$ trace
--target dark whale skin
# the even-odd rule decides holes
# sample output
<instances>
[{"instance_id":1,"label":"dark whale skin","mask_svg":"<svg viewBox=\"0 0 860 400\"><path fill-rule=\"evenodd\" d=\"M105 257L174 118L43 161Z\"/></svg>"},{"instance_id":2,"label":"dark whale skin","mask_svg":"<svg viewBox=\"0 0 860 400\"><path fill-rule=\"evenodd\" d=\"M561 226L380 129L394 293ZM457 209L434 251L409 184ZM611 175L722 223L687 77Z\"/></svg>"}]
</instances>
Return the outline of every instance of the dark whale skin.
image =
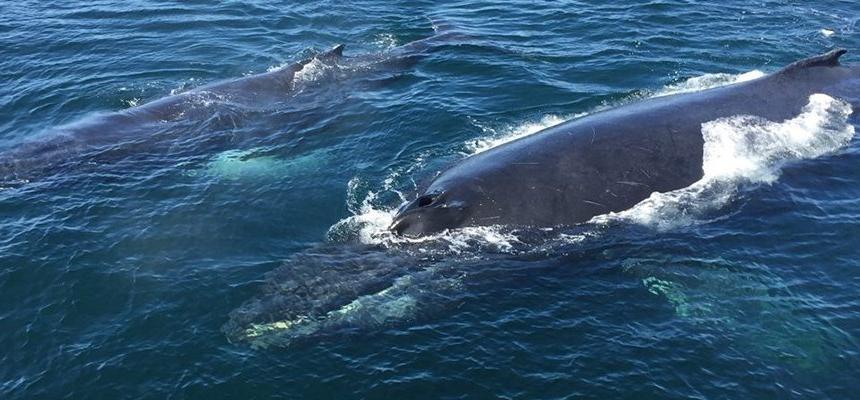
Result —
<instances>
[{"instance_id":1,"label":"dark whale skin","mask_svg":"<svg viewBox=\"0 0 860 400\"><path fill-rule=\"evenodd\" d=\"M573 225L587 221L597 215L628 209L656 192L667 192L688 186L702 178L703 148L702 123L720 118L738 115L751 115L778 122L798 116L812 94L821 93L845 100L857 107L860 84L860 67L839 65L838 59L846 51L840 49L818 56L798 61L775 73L753 80L697 92L652 98L569 121L467 158L437 176L421 195L401 206L390 228L398 234L416 237L465 226L505 225L523 227L551 227Z\"/></svg>"},{"instance_id":2,"label":"dark whale skin","mask_svg":"<svg viewBox=\"0 0 860 400\"><path fill-rule=\"evenodd\" d=\"M216 82L120 111L90 115L75 123L51 129L32 138L0 151L0 187L10 184L18 184L65 171L80 162L83 154L114 147L121 142L121 148L112 150L108 160L98 162L107 162L152 149L152 144L148 142L164 122L181 120L202 121L218 116L222 107L200 107L203 102L224 103L227 116L231 105L245 105L252 108L287 101L295 90L296 75L312 62L317 61L327 64L338 63L344 60L342 44L314 56L268 72ZM374 68L400 68L412 66L419 59L443 44L456 40L462 37L454 28L440 21L433 21L435 34L403 45L381 54L347 57L350 62L360 61L365 71Z\"/></svg>"}]
</instances>

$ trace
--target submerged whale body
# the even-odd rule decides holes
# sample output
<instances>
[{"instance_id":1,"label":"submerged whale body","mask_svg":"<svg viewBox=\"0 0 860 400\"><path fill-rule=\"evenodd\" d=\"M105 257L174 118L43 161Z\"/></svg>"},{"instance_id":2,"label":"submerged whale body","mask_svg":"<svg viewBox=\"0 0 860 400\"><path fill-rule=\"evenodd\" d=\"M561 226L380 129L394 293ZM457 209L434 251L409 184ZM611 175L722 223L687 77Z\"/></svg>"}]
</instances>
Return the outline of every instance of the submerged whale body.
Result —
<instances>
[{"instance_id":1,"label":"submerged whale body","mask_svg":"<svg viewBox=\"0 0 860 400\"><path fill-rule=\"evenodd\" d=\"M598 215L629 209L655 192L668 192L689 186L703 177L703 124L717 119L743 115L779 122L798 116L810 100L810 96L820 93L846 101L856 108L860 102L860 66L841 66L838 59L847 51L840 49L822 55L798 61L775 73L753 80L698 92L653 98L569 121L467 158L437 176L419 197L400 206L390 230L408 236L421 236L459 227L501 225L520 227L553 227L583 223Z\"/></svg>"}]
</instances>

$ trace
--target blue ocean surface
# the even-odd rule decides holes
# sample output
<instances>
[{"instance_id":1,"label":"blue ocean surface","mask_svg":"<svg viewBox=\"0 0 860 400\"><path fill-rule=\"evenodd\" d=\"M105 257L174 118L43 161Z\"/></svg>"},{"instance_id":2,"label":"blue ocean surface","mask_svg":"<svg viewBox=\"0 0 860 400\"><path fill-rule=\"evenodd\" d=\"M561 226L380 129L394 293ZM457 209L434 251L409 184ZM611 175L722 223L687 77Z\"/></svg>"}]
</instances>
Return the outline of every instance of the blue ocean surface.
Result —
<instances>
[{"instance_id":1,"label":"blue ocean surface","mask_svg":"<svg viewBox=\"0 0 860 400\"><path fill-rule=\"evenodd\" d=\"M474 1L142 1L20 1L0 4L0 158L0 167L20 148L51 144L0 183L0 398L5 399L682 399L850 399L860 395L860 159L859 118L837 100L816 96L798 118L781 122L713 121L702 127L706 137L705 181L576 227L548 229L470 228L421 239L398 238L386 230L397 207L442 170L465 157L573 118L651 97L705 89L760 77L796 60L843 46L843 64L860 63L860 4L855 1ZM204 85L288 68L305 61L284 94L262 99L205 96ZM108 124L82 138L74 132L151 101L190 92L188 113L123 130ZM322 57L337 44L345 44L343 58Z\"/></svg>"}]
</instances>

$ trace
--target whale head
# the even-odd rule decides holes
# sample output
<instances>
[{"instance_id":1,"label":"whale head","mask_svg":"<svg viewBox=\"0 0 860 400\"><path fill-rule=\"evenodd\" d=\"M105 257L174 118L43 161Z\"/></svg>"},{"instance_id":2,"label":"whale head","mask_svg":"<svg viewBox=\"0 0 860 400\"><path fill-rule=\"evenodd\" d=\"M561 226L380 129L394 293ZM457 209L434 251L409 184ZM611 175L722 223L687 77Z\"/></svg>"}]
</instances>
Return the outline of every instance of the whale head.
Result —
<instances>
[{"instance_id":1,"label":"whale head","mask_svg":"<svg viewBox=\"0 0 860 400\"><path fill-rule=\"evenodd\" d=\"M456 199L447 192L427 192L414 200L407 202L400 206L389 229L399 235L410 237L418 237L441 232L447 229L451 229L461 226L468 217L469 208L466 202Z\"/></svg>"}]
</instances>

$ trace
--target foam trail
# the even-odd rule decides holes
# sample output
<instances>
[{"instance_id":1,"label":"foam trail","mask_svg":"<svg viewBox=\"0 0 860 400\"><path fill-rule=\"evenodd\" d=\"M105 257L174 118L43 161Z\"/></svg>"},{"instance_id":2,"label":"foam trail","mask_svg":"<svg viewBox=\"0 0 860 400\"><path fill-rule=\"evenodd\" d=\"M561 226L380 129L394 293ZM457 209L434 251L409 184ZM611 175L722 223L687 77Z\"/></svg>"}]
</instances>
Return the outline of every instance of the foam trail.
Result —
<instances>
[{"instance_id":1,"label":"foam trail","mask_svg":"<svg viewBox=\"0 0 860 400\"><path fill-rule=\"evenodd\" d=\"M849 104L823 94L813 94L800 114L795 118L779 123L752 116L737 116L710 121L701 125L704 141L703 165L704 177L689 187L666 193L655 193L629 210L596 217L592 220L599 223L614 219L629 221L662 229L667 229L691 223L705 212L719 208L732 199L741 184L771 184L778 178L782 166L788 162L814 158L837 150L847 145L854 136L854 128L847 120L853 110Z\"/></svg>"}]
</instances>

